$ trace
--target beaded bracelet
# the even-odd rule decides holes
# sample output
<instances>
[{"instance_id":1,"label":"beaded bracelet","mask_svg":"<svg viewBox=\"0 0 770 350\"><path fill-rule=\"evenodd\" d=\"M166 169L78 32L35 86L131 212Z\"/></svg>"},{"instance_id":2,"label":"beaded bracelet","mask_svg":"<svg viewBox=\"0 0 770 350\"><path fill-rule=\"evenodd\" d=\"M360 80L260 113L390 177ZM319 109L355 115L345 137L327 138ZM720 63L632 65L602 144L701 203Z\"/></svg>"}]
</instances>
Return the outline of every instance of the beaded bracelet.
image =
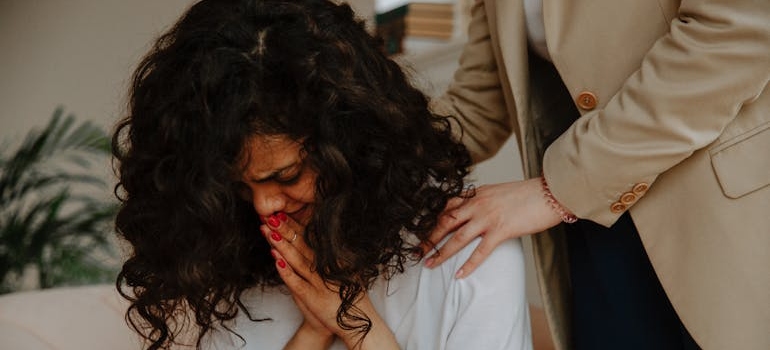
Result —
<instances>
[{"instance_id":1,"label":"beaded bracelet","mask_svg":"<svg viewBox=\"0 0 770 350\"><path fill-rule=\"evenodd\" d=\"M544 192L544 196L546 200L553 210L557 212L561 218L562 221L566 223L571 224L577 221L578 219L575 215L561 205L555 198L551 192L546 181L545 176L541 176L541 180L542 188Z\"/></svg>"}]
</instances>

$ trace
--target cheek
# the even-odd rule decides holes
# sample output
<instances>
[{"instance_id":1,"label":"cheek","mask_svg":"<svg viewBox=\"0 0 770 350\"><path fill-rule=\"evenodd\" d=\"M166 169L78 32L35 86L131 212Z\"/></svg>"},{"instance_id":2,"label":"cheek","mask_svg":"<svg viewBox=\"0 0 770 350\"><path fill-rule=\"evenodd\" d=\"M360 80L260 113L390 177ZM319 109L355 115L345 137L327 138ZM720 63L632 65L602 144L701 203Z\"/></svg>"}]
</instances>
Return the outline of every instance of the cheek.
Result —
<instances>
[{"instance_id":1,"label":"cheek","mask_svg":"<svg viewBox=\"0 0 770 350\"><path fill-rule=\"evenodd\" d=\"M308 174L302 176L302 178L293 186L287 191L290 196L294 199L301 202L308 203L313 203L315 200L315 174L308 172Z\"/></svg>"}]
</instances>

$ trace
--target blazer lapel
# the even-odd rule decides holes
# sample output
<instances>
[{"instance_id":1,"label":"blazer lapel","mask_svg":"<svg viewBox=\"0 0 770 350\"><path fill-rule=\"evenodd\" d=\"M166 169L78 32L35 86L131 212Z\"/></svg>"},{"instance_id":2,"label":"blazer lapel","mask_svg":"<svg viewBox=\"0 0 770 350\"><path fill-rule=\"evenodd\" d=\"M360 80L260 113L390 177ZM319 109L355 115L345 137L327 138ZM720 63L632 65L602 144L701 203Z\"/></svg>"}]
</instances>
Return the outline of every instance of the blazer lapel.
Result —
<instances>
[{"instance_id":1,"label":"blazer lapel","mask_svg":"<svg viewBox=\"0 0 770 350\"><path fill-rule=\"evenodd\" d=\"M485 1L493 46L497 51L499 68L501 72L502 85L506 95L506 104L515 103L515 109L508 107L509 111L515 111L519 129L516 130L525 173L526 177L540 176L540 147L530 110L529 68L528 47L524 9L522 0ZM569 288L562 272L565 265L565 255L558 253L564 250L560 232L549 232L549 234L533 236L534 259L543 297L543 302L556 349L567 349L570 330L566 308L566 296ZM545 23L549 52L553 56L549 33L549 23ZM544 0L544 13L547 6L548 0ZM545 20L549 20L549 15L545 14ZM550 19L559 18L551 14Z\"/></svg>"},{"instance_id":2,"label":"blazer lapel","mask_svg":"<svg viewBox=\"0 0 770 350\"><path fill-rule=\"evenodd\" d=\"M498 57L497 61L501 76L501 85L505 91L506 104L516 108L508 108L511 113L515 112L518 127L515 131L521 151L526 154L532 149L533 141L531 124L528 117L529 111L529 94L527 83L529 75L528 70L526 26L522 0L504 0L502 1L485 1L485 7L490 28L490 32L493 49ZM529 157L522 157L525 173L532 173L532 168ZM538 170L540 166L534 165Z\"/></svg>"}]
</instances>

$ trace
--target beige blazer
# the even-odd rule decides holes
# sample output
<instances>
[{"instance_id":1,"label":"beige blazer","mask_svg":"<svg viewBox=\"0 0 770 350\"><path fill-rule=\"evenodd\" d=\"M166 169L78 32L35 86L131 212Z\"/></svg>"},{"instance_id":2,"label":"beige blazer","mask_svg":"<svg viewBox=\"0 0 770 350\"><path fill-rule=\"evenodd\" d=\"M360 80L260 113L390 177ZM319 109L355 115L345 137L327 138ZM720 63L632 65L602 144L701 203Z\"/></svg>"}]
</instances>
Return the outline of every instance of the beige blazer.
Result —
<instances>
[{"instance_id":1,"label":"beige blazer","mask_svg":"<svg viewBox=\"0 0 770 350\"><path fill-rule=\"evenodd\" d=\"M629 209L659 279L685 326L703 349L770 349L770 90L770 0L641 0L543 1L548 52L581 115L552 145L543 150L543 135L558 128L560 115L542 115L553 96L530 87L542 77L530 76L522 0L490 0L474 5L468 38L453 85L436 103L437 110L457 116L464 128L463 139L477 162L493 155L512 132L516 135L526 175L539 176L542 167L555 197L578 216L608 226ZM558 228L533 237L537 270L546 312L557 348L569 348L568 287L563 236Z\"/></svg>"}]
</instances>

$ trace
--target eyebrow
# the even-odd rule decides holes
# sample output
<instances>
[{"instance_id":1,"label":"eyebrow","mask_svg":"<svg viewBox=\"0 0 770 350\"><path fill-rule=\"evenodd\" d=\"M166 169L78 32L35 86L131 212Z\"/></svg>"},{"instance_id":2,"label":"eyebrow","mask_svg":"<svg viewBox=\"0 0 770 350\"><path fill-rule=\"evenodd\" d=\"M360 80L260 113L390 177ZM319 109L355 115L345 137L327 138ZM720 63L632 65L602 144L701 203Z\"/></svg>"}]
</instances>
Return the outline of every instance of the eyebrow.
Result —
<instances>
[{"instance_id":1,"label":"eyebrow","mask_svg":"<svg viewBox=\"0 0 770 350\"><path fill-rule=\"evenodd\" d=\"M254 182L255 183L263 183L274 179L279 176L284 172L294 167L295 167L301 163L301 161L295 161L295 162L274 171L267 176L260 178L255 177L251 177L247 180Z\"/></svg>"}]
</instances>

